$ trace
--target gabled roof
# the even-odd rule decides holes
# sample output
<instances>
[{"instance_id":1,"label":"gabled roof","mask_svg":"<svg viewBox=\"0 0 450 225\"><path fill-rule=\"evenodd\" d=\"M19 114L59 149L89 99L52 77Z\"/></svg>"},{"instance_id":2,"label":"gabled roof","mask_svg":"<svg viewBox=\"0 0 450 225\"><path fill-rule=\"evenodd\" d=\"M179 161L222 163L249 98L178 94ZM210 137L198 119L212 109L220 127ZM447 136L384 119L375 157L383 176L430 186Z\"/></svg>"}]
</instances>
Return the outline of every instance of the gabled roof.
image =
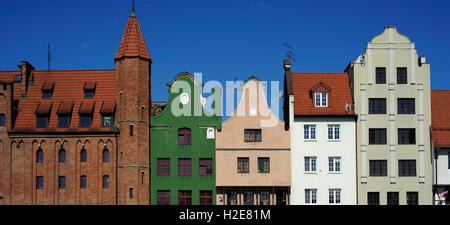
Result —
<instances>
[{"instance_id":1,"label":"gabled roof","mask_svg":"<svg viewBox=\"0 0 450 225\"><path fill-rule=\"evenodd\" d=\"M292 73L292 84L294 96L294 116L322 116L345 115L354 115L354 112L351 107L352 99L348 75L345 73ZM317 91L324 91L329 92L328 97L328 107L315 107L313 92Z\"/></svg>"},{"instance_id":2,"label":"gabled roof","mask_svg":"<svg viewBox=\"0 0 450 225\"><path fill-rule=\"evenodd\" d=\"M125 30L123 34L119 48L114 59L118 60L125 57L138 57L152 61L147 48L140 26L136 16L129 16L127 24Z\"/></svg>"},{"instance_id":3,"label":"gabled roof","mask_svg":"<svg viewBox=\"0 0 450 225\"><path fill-rule=\"evenodd\" d=\"M450 147L450 90L431 90L431 115L432 113L431 136L432 140L435 147Z\"/></svg>"}]
</instances>

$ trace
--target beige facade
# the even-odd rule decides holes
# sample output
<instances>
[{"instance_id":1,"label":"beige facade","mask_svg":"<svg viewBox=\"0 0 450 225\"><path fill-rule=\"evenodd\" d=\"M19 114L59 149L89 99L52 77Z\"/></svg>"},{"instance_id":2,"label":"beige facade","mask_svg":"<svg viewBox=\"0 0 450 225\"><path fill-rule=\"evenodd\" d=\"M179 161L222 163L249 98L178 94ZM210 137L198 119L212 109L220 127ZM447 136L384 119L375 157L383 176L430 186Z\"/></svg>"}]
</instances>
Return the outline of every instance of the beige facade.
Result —
<instances>
[{"instance_id":1,"label":"beige facade","mask_svg":"<svg viewBox=\"0 0 450 225\"><path fill-rule=\"evenodd\" d=\"M242 97L236 110L230 118L223 122L221 131L217 133L216 152L216 169L217 205L238 204L253 204L257 205L262 204L288 204L289 200L290 174L290 132L284 130L284 123L273 114L268 105L264 93L264 84L254 77L248 80L244 85L242 89ZM246 135L246 129L261 133L256 139ZM265 165L265 169L261 169L260 164L263 157L269 165ZM245 162L238 165L238 158L242 158ZM237 167L246 167L244 172Z\"/></svg>"},{"instance_id":2,"label":"beige facade","mask_svg":"<svg viewBox=\"0 0 450 225\"><path fill-rule=\"evenodd\" d=\"M367 44L366 52L348 66L346 70L349 74L353 97L355 104L355 111L358 115L357 130L358 194L358 203L364 205L371 203L376 204L377 198L380 205L388 204L388 192L391 203L397 201L401 205L416 203L415 195L419 196L417 204L424 205L432 204L432 195L430 147L430 141L429 128L431 124L430 87L430 66L423 57L419 58L414 44L405 36L399 33L395 27L386 27L383 33L377 36ZM402 98L414 99L414 111L409 114L399 114L398 100ZM407 144L399 143L399 129L415 129L415 141ZM385 99L385 113L374 114L370 112L370 98ZM373 130L371 138L371 129L386 129L385 144L373 144L374 140ZM408 160L415 163L415 168L408 169L411 173L405 176L404 171L399 171L400 160ZM376 165L375 160L386 161L386 174L376 174L370 164ZM407 82L398 82L398 74L399 68L404 71L406 67ZM385 68L385 83L377 78L377 68Z\"/></svg>"}]
</instances>

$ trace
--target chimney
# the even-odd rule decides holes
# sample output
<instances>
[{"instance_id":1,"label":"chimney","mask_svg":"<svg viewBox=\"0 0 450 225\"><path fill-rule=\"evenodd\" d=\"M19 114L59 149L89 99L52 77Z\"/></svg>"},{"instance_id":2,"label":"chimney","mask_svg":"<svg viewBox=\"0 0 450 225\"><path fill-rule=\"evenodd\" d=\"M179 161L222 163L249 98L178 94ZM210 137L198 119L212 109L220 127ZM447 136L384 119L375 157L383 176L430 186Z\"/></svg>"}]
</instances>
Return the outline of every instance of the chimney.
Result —
<instances>
[{"instance_id":1,"label":"chimney","mask_svg":"<svg viewBox=\"0 0 450 225\"><path fill-rule=\"evenodd\" d=\"M291 63L289 59L285 59L287 60L284 60L284 68L285 72L291 71Z\"/></svg>"},{"instance_id":2,"label":"chimney","mask_svg":"<svg viewBox=\"0 0 450 225\"><path fill-rule=\"evenodd\" d=\"M30 81L31 72L36 69L27 61L22 61L22 64L17 66L21 69L21 94L22 98L25 98L27 93L28 83L29 79Z\"/></svg>"}]
</instances>

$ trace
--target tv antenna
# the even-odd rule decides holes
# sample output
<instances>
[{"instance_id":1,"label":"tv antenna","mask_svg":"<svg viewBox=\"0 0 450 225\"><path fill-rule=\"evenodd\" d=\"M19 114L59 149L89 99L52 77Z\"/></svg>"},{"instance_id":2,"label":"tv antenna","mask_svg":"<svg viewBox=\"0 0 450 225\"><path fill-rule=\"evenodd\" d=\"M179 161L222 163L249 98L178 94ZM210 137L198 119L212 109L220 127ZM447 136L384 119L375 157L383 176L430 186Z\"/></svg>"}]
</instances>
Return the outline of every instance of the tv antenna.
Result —
<instances>
[{"instance_id":1,"label":"tv antenna","mask_svg":"<svg viewBox=\"0 0 450 225\"><path fill-rule=\"evenodd\" d=\"M296 61L295 57L296 59L295 49L286 43L282 43L287 47L288 51L286 55L289 59L289 60L293 60L292 61L296 62Z\"/></svg>"}]
</instances>

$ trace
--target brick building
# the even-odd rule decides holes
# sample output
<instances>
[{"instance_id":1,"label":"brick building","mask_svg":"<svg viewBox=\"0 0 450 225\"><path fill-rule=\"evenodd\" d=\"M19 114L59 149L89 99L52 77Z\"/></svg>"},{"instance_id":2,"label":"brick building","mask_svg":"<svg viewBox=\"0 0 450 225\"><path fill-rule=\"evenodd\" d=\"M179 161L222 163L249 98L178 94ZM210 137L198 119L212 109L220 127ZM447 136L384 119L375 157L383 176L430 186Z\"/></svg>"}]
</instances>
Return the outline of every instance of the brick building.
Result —
<instances>
[{"instance_id":1,"label":"brick building","mask_svg":"<svg viewBox=\"0 0 450 225\"><path fill-rule=\"evenodd\" d=\"M150 178L149 169L150 131L149 127L151 98L151 59L134 10L129 18L117 53L114 58L117 69L93 70L52 70L48 71L36 70L29 62L22 62L18 71L0 71L0 205L19 204L56 204L150 204Z\"/></svg>"}]
</instances>

